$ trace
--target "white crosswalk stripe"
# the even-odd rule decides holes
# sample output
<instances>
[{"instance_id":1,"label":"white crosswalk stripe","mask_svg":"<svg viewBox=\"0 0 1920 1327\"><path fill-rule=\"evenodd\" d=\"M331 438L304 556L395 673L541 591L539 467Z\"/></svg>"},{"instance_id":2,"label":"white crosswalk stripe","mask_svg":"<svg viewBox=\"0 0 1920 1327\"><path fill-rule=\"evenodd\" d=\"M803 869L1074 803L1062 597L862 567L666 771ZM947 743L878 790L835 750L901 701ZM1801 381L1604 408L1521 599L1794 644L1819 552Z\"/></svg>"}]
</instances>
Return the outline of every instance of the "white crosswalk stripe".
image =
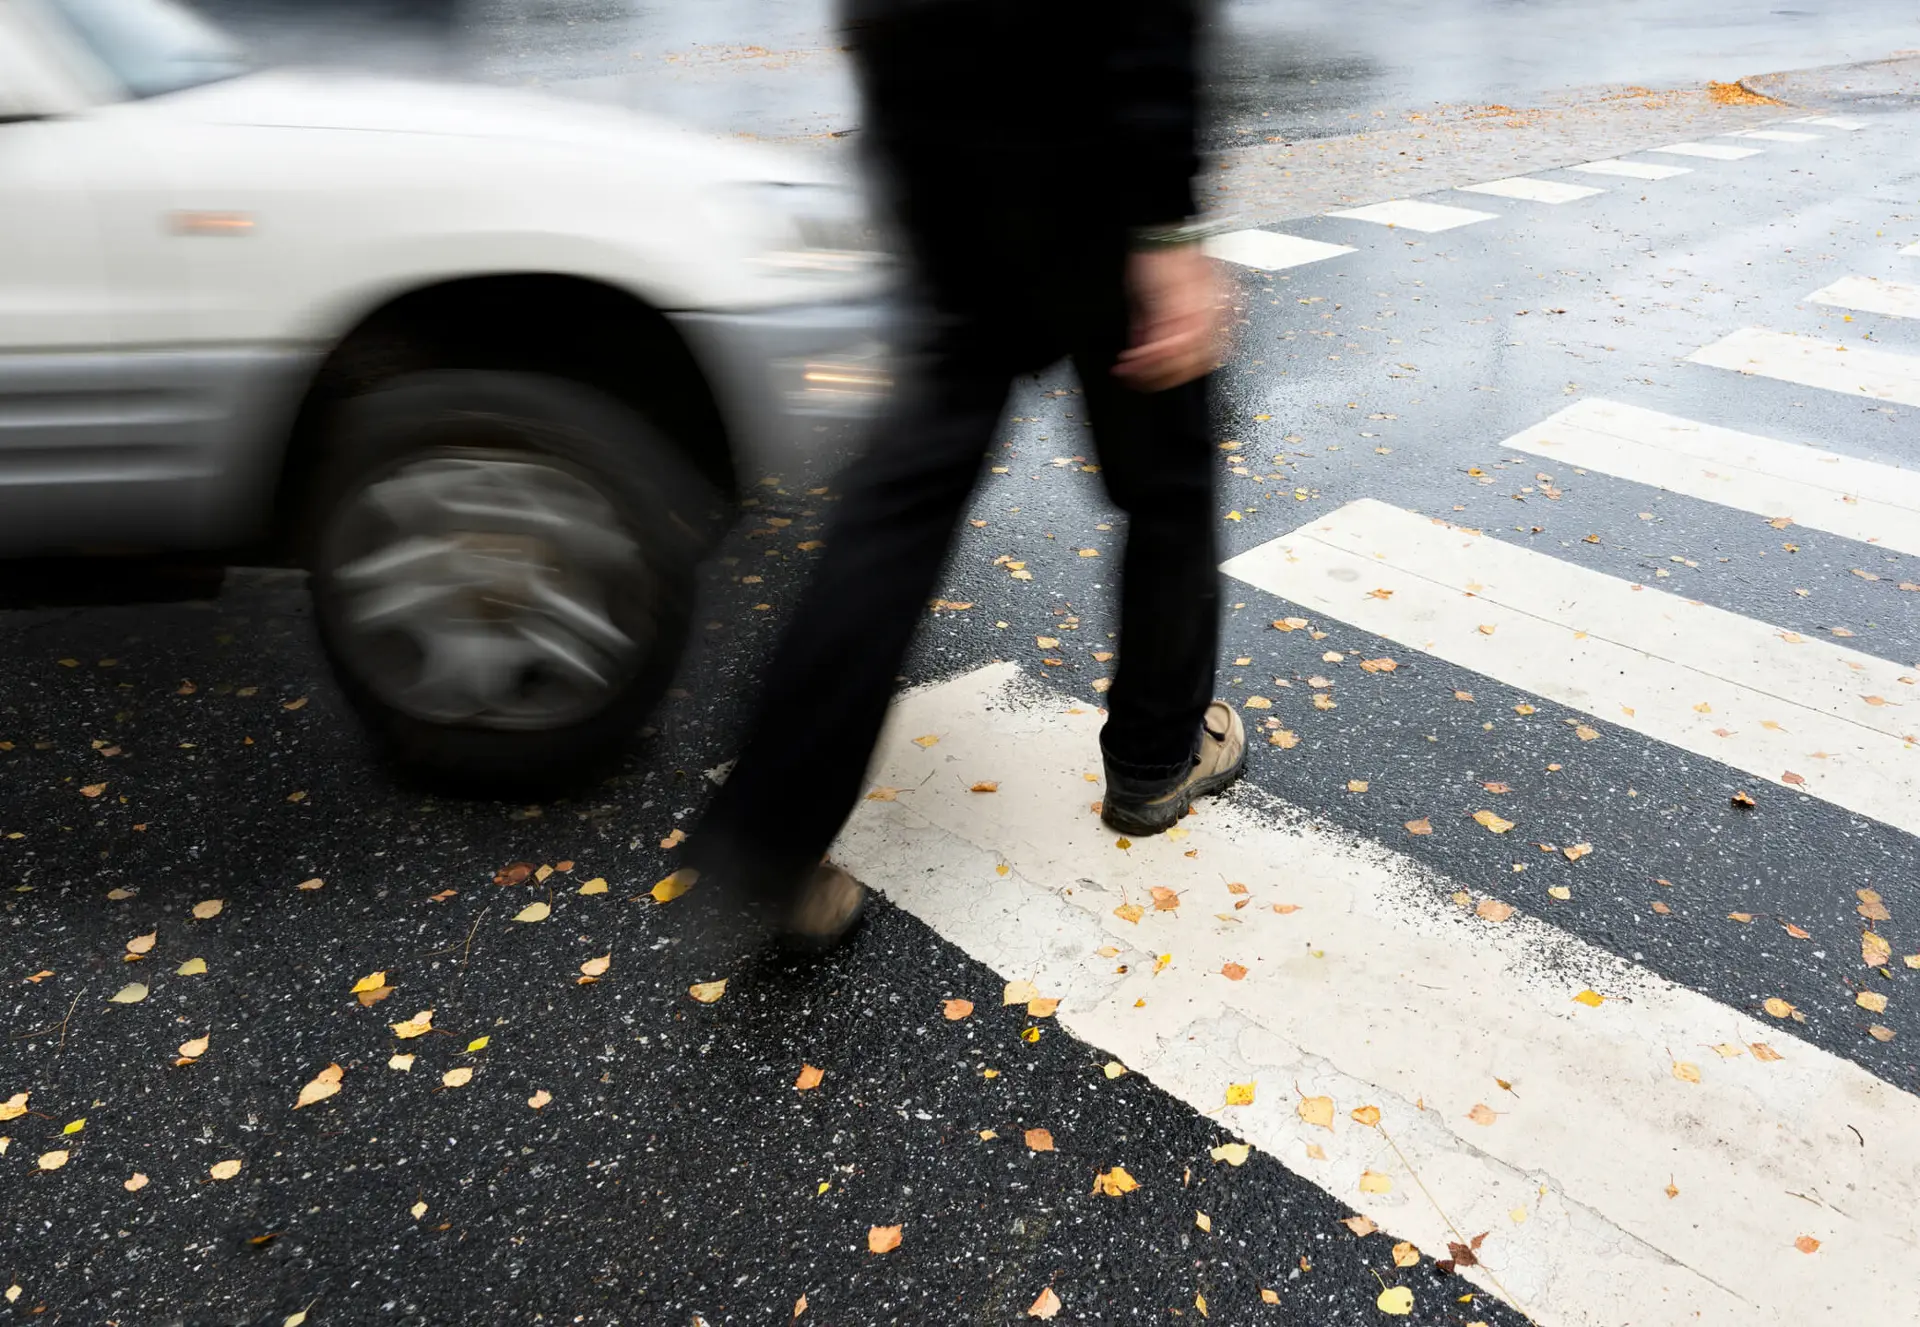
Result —
<instances>
[{"instance_id":1,"label":"white crosswalk stripe","mask_svg":"<svg viewBox=\"0 0 1920 1327\"><path fill-rule=\"evenodd\" d=\"M1762 154L1762 149L1738 147L1724 144L1688 142L1651 148L1651 151L1698 158L1727 161L1738 160Z\"/></svg>"},{"instance_id":2,"label":"white crosswalk stripe","mask_svg":"<svg viewBox=\"0 0 1920 1327\"><path fill-rule=\"evenodd\" d=\"M1920 318L1920 285L1916 285L1862 276L1846 276L1808 297L1812 302L1860 311L1906 318Z\"/></svg>"},{"instance_id":3,"label":"white crosswalk stripe","mask_svg":"<svg viewBox=\"0 0 1920 1327\"><path fill-rule=\"evenodd\" d=\"M1497 218L1497 214L1416 200L1403 200L1390 201L1358 208L1329 212L1327 216L1356 220L1427 233L1436 233Z\"/></svg>"},{"instance_id":4,"label":"white crosswalk stripe","mask_svg":"<svg viewBox=\"0 0 1920 1327\"><path fill-rule=\"evenodd\" d=\"M1461 191L1480 193L1518 200L1558 205L1598 195L1606 191L1598 188L1522 176L1460 186Z\"/></svg>"},{"instance_id":5,"label":"white crosswalk stripe","mask_svg":"<svg viewBox=\"0 0 1920 1327\"><path fill-rule=\"evenodd\" d=\"M1454 1229L1495 1232L1481 1253L1504 1288L1544 1327L1735 1327L1900 1319L1920 1293L1910 1222L1920 1203L1920 1103L1857 1067L1524 915L1497 925L1448 900L1454 886L1397 854L1322 828L1254 790L1203 807L1182 833L1121 847L1090 810L1101 716L997 665L901 698L874 770L878 782L914 792L860 805L834 855L990 968L1060 1000L1058 1023L1433 1256L1443 1256ZM1310 1124L1296 1107L1323 1094L1338 1108L1328 1126ZM999 780L993 816L983 817L972 784ZM1255 1083L1252 1106L1223 1106L1231 1083ZM1818 1259L1793 1253L1801 1235L1823 1241ZM1349 1117L1363 1105L1379 1108L1378 1129ZM1156 908L1155 888L1179 893L1176 909ZM1518 1096L1500 1092L1494 1078L1523 1085ZM1770 1041L1778 1062L1753 1053Z\"/></svg>"},{"instance_id":6,"label":"white crosswalk stripe","mask_svg":"<svg viewBox=\"0 0 1920 1327\"><path fill-rule=\"evenodd\" d=\"M1731 136L1767 141L1787 143L1800 143L1821 141L1825 135L1791 130L1763 129L1742 132Z\"/></svg>"},{"instance_id":7,"label":"white crosswalk stripe","mask_svg":"<svg viewBox=\"0 0 1920 1327\"><path fill-rule=\"evenodd\" d=\"M1829 116L1800 117L1792 122L1817 125L1848 132L1858 131L1867 127L1867 121L1854 118Z\"/></svg>"},{"instance_id":8,"label":"white crosswalk stripe","mask_svg":"<svg viewBox=\"0 0 1920 1327\"><path fill-rule=\"evenodd\" d=\"M1273 231L1252 229L1226 233L1209 238L1204 246L1208 256L1261 270L1281 270L1325 260L1355 252L1354 247L1322 242Z\"/></svg>"},{"instance_id":9,"label":"white crosswalk stripe","mask_svg":"<svg viewBox=\"0 0 1920 1327\"><path fill-rule=\"evenodd\" d=\"M1883 660L1374 501L1360 500L1226 563L1227 574L1302 606L1504 682L1530 697L1540 696L1768 780L1789 786L1916 834L1920 828L1920 677Z\"/></svg>"},{"instance_id":10,"label":"white crosswalk stripe","mask_svg":"<svg viewBox=\"0 0 1920 1327\"><path fill-rule=\"evenodd\" d=\"M1831 343L1807 336L1747 327L1687 357L1692 362L1826 390L1920 406L1920 358L1864 344Z\"/></svg>"},{"instance_id":11,"label":"white crosswalk stripe","mask_svg":"<svg viewBox=\"0 0 1920 1327\"><path fill-rule=\"evenodd\" d=\"M1501 443L1502 449L1523 452L1774 519L1789 518L1791 523L1920 557L1920 473L1599 399L1586 399Z\"/></svg>"},{"instance_id":12,"label":"white crosswalk stripe","mask_svg":"<svg viewBox=\"0 0 1920 1327\"><path fill-rule=\"evenodd\" d=\"M1692 168L1617 159L1602 159L1570 166L1570 170L1588 173L1646 180L1664 180L1690 173Z\"/></svg>"}]
</instances>

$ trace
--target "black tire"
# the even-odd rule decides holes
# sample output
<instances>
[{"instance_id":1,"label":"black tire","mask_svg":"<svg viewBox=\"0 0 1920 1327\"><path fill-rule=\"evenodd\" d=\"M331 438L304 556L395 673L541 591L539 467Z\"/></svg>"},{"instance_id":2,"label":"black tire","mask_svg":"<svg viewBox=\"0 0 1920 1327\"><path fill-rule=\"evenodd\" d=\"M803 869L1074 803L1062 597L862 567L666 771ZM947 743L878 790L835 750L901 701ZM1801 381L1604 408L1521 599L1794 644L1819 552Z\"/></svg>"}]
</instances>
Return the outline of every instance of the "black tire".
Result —
<instances>
[{"instance_id":1,"label":"black tire","mask_svg":"<svg viewBox=\"0 0 1920 1327\"><path fill-rule=\"evenodd\" d=\"M579 786L606 770L670 683L687 640L701 539L689 523L712 498L670 443L633 409L592 387L555 377L521 372L462 370L410 374L340 404L327 423L308 522L308 564L320 638L343 692L382 751L404 773L431 786L469 796L539 797ZM383 507L367 498L422 472L464 467L500 474L525 474L590 498L614 537L593 526L593 537L617 551L571 582L601 578L606 620L618 623L633 649L602 671L609 684L543 718L538 702L526 714L465 716L409 712L406 669L428 674L428 651L403 630L365 627L366 603L353 544Z\"/></svg>"}]
</instances>

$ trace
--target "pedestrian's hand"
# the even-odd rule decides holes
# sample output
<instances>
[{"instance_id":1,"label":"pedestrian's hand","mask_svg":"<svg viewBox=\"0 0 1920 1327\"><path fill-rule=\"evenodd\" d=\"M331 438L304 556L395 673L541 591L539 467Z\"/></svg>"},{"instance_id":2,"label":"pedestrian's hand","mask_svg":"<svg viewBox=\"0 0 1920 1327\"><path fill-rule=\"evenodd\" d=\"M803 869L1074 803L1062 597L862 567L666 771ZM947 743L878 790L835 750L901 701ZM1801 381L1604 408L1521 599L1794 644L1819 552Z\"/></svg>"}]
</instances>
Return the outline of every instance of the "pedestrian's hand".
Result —
<instances>
[{"instance_id":1,"label":"pedestrian's hand","mask_svg":"<svg viewBox=\"0 0 1920 1327\"><path fill-rule=\"evenodd\" d=\"M1137 251L1129 256L1126 276L1132 312L1131 343L1115 362L1114 374L1137 391L1161 391L1196 379L1213 370L1224 352L1224 295L1213 265L1197 244Z\"/></svg>"}]
</instances>

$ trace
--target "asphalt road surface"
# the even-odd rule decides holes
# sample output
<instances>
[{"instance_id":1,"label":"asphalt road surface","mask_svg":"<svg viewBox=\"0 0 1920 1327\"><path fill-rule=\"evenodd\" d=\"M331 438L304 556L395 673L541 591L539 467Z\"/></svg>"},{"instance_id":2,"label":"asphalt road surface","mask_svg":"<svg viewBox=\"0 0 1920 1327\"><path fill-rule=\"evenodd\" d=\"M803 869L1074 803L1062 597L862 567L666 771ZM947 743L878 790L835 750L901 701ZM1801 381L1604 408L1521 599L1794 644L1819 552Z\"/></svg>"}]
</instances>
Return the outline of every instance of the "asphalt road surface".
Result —
<instances>
[{"instance_id":1,"label":"asphalt road surface","mask_svg":"<svg viewBox=\"0 0 1920 1327\"><path fill-rule=\"evenodd\" d=\"M1920 1290L1920 925L1920 477L1920 115L1885 72L1781 85L1805 105L1744 109L1591 167L1581 153L1487 188L1410 194L1383 212L1311 216L1222 241L1237 288L1239 348L1220 378L1220 536L1229 590L1220 684L1256 740L1246 783L1163 839L1129 844L1098 826L1098 700L1119 652L1110 582L1123 542L1070 376L1021 383L905 678L899 718L838 854L880 893L871 921L842 952L810 964L747 950L710 925L701 894L654 900L737 737L751 687L833 502L780 475L707 572L699 649L617 778L543 807L442 801L394 783L369 759L319 660L298 579L251 570L158 603L111 584L0 614L0 841L6 1042L0 1053L0 1311L19 1321L127 1323L1015 1323L1057 1298L1059 1322L1603 1324L1904 1322Z\"/></svg>"}]
</instances>

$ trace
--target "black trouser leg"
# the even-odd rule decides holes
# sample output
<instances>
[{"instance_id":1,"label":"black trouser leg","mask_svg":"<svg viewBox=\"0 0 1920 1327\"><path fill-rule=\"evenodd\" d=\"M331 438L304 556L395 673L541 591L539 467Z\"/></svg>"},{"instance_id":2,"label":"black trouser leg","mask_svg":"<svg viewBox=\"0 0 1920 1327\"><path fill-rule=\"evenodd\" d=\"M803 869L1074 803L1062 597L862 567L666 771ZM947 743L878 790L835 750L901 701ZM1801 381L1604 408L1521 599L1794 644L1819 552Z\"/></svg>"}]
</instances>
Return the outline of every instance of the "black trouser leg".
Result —
<instances>
[{"instance_id":1,"label":"black trouser leg","mask_svg":"<svg viewBox=\"0 0 1920 1327\"><path fill-rule=\"evenodd\" d=\"M954 528L969 498L1009 386L1005 368L942 337L862 456L840 479L843 497L824 537L827 546L773 660L747 746L689 843L689 862L742 892L777 899L804 881L842 826L857 800L893 693L895 677L944 562Z\"/></svg>"}]
</instances>

